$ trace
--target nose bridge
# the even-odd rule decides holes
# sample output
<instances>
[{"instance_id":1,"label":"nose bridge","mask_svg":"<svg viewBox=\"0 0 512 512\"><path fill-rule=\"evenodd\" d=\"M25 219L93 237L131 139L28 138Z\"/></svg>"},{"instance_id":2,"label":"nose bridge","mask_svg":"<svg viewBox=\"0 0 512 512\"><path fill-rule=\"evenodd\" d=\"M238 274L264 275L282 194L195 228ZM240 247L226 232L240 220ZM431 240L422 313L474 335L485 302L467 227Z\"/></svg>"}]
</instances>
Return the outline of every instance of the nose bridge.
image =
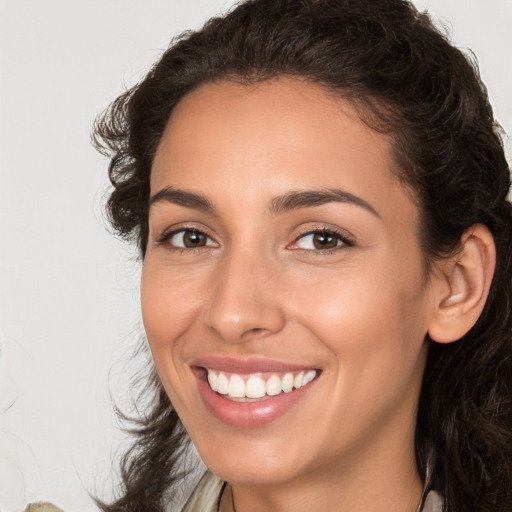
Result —
<instances>
[{"instance_id":1,"label":"nose bridge","mask_svg":"<svg viewBox=\"0 0 512 512\"><path fill-rule=\"evenodd\" d=\"M251 251L249 247L241 248L232 247L218 268L207 313L207 322L225 341L236 342L242 341L250 333L261 335L280 331L283 324L283 313L276 293L278 284L276 264L269 256Z\"/></svg>"}]
</instances>

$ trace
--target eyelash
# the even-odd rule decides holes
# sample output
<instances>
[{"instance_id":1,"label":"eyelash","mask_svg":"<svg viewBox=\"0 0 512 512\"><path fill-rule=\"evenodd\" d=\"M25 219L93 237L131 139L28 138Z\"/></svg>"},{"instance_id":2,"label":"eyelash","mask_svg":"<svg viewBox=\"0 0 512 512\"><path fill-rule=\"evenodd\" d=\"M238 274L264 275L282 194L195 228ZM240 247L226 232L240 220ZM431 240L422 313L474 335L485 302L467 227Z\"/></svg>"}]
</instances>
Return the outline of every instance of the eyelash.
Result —
<instances>
[{"instance_id":1,"label":"eyelash","mask_svg":"<svg viewBox=\"0 0 512 512\"><path fill-rule=\"evenodd\" d=\"M156 241L158 245L162 245L173 251L187 252L196 251L201 249L205 247L212 247L213 245L208 243L202 246L194 247L181 247L173 245L169 243L172 238L176 235L180 233L186 234L187 233L195 233L204 236L209 241L214 241L205 231L198 229L194 227L185 227L187 226L176 229L163 233Z\"/></svg>"},{"instance_id":2,"label":"eyelash","mask_svg":"<svg viewBox=\"0 0 512 512\"><path fill-rule=\"evenodd\" d=\"M342 243L330 249L305 249L297 247L292 250L301 250L307 252L312 252L327 255L347 247L352 247L355 245L354 240L344 233L332 228L324 227L309 229L298 235L290 245L295 245L301 240L310 235L325 235L333 238ZM189 232L204 236L211 242L214 240L204 231L193 227L180 227L182 228L169 231L162 234L156 241L158 245L164 245L172 251L188 252L200 250L205 247L213 247L216 242L196 247L181 247L170 244L170 240L176 235L180 233L185 234Z\"/></svg>"},{"instance_id":3,"label":"eyelash","mask_svg":"<svg viewBox=\"0 0 512 512\"><path fill-rule=\"evenodd\" d=\"M325 235L333 238L342 243L341 244L329 249L305 249L298 247L293 250L301 250L307 252L312 252L323 255L328 255L348 247L353 247L355 244L354 240L346 234L333 228L323 226L318 228L309 229L298 235L292 243L291 245L295 245L302 239L309 235Z\"/></svg>"}]
</instances>

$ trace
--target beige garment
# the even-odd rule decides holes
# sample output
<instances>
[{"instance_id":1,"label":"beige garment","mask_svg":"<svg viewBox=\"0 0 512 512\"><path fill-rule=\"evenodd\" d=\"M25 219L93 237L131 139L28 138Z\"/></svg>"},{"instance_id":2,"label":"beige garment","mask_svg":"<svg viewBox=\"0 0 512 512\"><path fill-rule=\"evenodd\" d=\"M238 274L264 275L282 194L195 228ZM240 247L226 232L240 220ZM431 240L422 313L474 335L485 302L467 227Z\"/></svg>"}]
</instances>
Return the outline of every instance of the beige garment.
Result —
<instances>
[{"instance_id":1,"label":"beige garment","mask_svg":"<svg viewBox=\"0 0 512 512\"><path fill-rule=\"evenodd\" d=\"M223 481L208 471L203 476L182 510L182 512L217 512L219 499L225 481ZM441 497L434 491L430 491L425 500L423 508L417 512L443 512L443 505Z\"/></svg>"},{"instance_id":2,"label":"beige garment","mask_svg":"<svg viewBox=\"0 0 512 512\"><path fill-rule=\"evenodd\" d=\"M40 502L38 503L34 503L27 505L24 512L63 512L62 510L51 503L45 502Z\"/></svg>"},{"instance_id":3,"label":"beige garment","mask_svg":"<svg viewBox=\"0 0 512 512\"><path fill-rule=\"evenodd\" d=\"M182 512L217 512L218 508L218 502L225 482L209 471L206 471L182 510Z\"/></svg>"}]
</instances>

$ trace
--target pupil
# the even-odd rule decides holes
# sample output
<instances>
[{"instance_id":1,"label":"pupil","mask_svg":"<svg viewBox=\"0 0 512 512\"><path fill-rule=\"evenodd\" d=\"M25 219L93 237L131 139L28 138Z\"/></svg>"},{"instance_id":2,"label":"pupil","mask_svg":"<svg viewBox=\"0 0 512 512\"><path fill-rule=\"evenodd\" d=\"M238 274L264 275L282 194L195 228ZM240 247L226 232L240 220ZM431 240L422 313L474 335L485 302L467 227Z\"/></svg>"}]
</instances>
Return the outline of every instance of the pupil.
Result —
<instances>
[{"instance_id":1,"label":"pupil","mask_svg":"<svg viewBox=\"0 0 512 512\"><path fill-rule=\"evenodd\" d=\"M336 245L336 240L333 236L326 234L316 234L313 239L315 248L319 249L334 248Z\"/></svg>"},{"instance_id":2,"label":"pupil","mask_svg":"<svg viewBox=\"0 0 512 512\"><path fill-rule=\"evenodd\" d=\"M204 246L205 244L205 238L203 234L193 231L189 231L185 233L184 238L184 242L185 246L189 247L193 247Z\"/></svg>"}]
</instances>

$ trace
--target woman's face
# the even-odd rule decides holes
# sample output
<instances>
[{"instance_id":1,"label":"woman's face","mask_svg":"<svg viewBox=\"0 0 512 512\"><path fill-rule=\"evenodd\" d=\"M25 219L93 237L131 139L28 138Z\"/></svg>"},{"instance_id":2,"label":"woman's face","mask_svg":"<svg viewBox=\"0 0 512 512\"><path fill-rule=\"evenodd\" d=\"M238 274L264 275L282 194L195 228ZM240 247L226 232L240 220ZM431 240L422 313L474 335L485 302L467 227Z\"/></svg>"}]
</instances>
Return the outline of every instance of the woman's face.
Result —
<instances>
[{"instance_id":1,"label":"woman's face","mask_svg":"<svg viewBox=\"0 0 512 512\"><path fill-rule=\"evenodd\" d=\"M413 445L416 408L426 353L425 337L433 298L424 271L418 237L418 210L395 176L388 138L363 125L350 103L336 99L317 86L289 78L245 86L225 81L202 86L184 98L174 111L159 146L152 170L148 245L142 274L142 304L144 324L158 372L173 404L205 463L222 478L237 483L273 484L324 473L330 475L383 465L391 472L398 459L414 460Z\"/></svg>"}]
</instances>

